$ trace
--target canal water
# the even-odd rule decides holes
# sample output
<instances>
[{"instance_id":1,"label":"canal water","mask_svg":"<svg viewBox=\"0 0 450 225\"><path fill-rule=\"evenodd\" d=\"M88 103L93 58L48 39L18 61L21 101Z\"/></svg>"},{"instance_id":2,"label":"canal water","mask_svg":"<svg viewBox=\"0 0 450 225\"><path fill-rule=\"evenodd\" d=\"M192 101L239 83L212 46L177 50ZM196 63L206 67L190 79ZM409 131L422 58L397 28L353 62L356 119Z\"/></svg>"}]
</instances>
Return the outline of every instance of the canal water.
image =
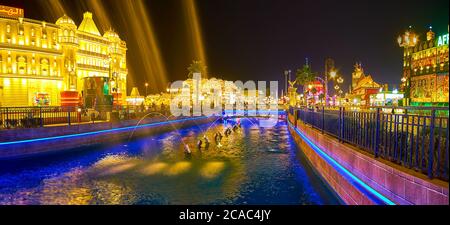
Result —
<instances>
[{"instance_id":1,"label":"canal water","mask_svg":"<svg viewBox=\"0 0 450 225\"><path fill-rule=\"evenodd\" d=\"M155 136L139 138L126 142L87 148L56 155L50 155L22 160L0 162L0 204L340 204L339 200L329 188L313 171L290 135L285 121L280 120L276 126L271 128L261 128L258 119L252 119L241 119L242 128L223 137L220 148L215 144L214 135L218 132L223 132L225 128L221 122L196 126ZM211 143L208 148L197 149L197 140L206 135ZM184 154L186 143L192 151L191 156ZM234 121L229 121L228 127L232 125Z\"/></svg>"}]
</instances>

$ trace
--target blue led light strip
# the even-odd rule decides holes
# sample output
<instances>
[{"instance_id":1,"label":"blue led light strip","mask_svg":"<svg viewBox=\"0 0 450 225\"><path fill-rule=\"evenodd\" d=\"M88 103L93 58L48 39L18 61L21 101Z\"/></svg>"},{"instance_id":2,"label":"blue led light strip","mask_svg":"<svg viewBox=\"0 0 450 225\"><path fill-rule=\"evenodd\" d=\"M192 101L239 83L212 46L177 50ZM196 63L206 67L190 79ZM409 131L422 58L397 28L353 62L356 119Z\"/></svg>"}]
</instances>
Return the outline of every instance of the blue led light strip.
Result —
<instances>
[{"instance_id":1,"label":"blue led light strip","mask_svg":"<svg viewBox=\"0 0 450 225\"><path fill-rule=\"evenodd\" d=\"M262 113L282 113L282 114L286 112L283 110L224 110L222 111L229 112L252 112L259 113L257 112Z\"/></svg>"},{"instance_id":2,"label":"blue led light strip","mask_svg":"<svg viewBox=\"0 0 450 225\"><path fill-rule=\"evenodd\" d=\"M312 149L327 162L336 169L336 171L342 175L351 183L357 188L367 194L369 198L378 204L395 205L395 203L390 200L386 197L381 194L365 183L341 165L331 157L323 151L307 137L296 127L295 127L289 122L290 127L293 128Z\"/></svg>"},{"instance_id":3,"label":"blue led light strip","mask_svg":"<svg viewBox=\"0 0 450 225\"><path fill-rule=\"evenodd\" d=\"M93 135L111 132L122 131L138 128L150 127L168 124L187 121L208 118L205 116L200 116L202 117L187 118L169 121L165 121L148 124L144 124L142 125L117 128L110 129L97 131L82 133L57 136L41 138L23 140L6 142L0 142L0 146L19 144L36 142L41 141L57 140L58 139L71 138L85 136Z\"/></svg>"}]
</instances>

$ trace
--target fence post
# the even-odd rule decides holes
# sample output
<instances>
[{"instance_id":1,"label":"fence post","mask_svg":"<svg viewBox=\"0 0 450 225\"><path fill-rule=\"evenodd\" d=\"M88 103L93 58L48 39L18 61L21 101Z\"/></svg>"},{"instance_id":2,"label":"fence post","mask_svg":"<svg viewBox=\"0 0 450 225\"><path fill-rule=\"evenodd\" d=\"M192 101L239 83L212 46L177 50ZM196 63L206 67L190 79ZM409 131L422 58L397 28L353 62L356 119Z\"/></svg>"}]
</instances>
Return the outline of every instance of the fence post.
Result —
<instances>
[{"instance_id":1,"label":"fence post","mask_svg":"<svg viewBox=\"0 0 450 225\"><path fill-rule=\"evenodd\" d=\"M428 176L430 179L433 178L433 169L434 151L434 137L435 119L435 109L432 109L431 112L430 131L430 140L428 156Z\"/></svg>"},{"instance_id":2,"label":"fence post","mask_svg":"<svg viewBox=\"0 0 450 225\"><path fill-rule=\"evenodd\" d=\"M70 111L70 108L67 108L68 118L68 123L69 127L71 124L71 120L70 113L71 115Z\"/></svg>"},{"instance_id":3,"label":"fence post","mask_svg":"<svg viewBox=\"0 0 450 225\"><path fill-rule=\"evenodd\" d=\"M297 127L297 123L299 111L298 109L294 109L294 123L295 127Z\"/></svg>"},{"instance_id":4,"label":"fence post","mask_svg":"<svg viewBox=\"0 0 450 225\"><path fill-rule=\"evenodd\" d=\"M9 119L9 111L8 113L9 109L8 111L9 108L6 108L6 121L5 119L6 128L9 129L10 128Z\"/></svg>"},{"instance_id":5,"label":"fence post","mask_svg":"<svg viewBox=\"0 0 450 225\"><path fill-rule=\"evenodd\" d=\"M376 115L376 123L375 140L375 146L374 153L376 159L378 157L379 147L380 130L380 108L377 108Z\"/></svg>"},{"instance_id":6,"label":"fence post","mask_svg":"<svg viewBox=\"0 0 450 225\"><path fill-rule=\"evenodd\" d=\"M342 132L341 127L342 126L341 123L342 123L341 119L342 107L339 107L338 122L338 134L339 142L342 142L342 134L341 130Z\"/></svg>"},{"instance_id":7,"label":"fence post","mask_svg":"<svg viewBox=\"0 0 450 225\"><path fill-rule=\"evenodd\" d=\"M40 123L40 127L43 127L43 122L42 111L42 107L39 107L39 115Z\"/></svg>"},{"instance_id":8,"label":"fence post","mask_svg":"<svg viewBox=\"0 0 450 225\"><path fill-rule=\"evenodd\" d=\"M324 117L325 106L322 106L322 135L324 133L325 125L325 115Z\"/></svg>"}]
</instances>

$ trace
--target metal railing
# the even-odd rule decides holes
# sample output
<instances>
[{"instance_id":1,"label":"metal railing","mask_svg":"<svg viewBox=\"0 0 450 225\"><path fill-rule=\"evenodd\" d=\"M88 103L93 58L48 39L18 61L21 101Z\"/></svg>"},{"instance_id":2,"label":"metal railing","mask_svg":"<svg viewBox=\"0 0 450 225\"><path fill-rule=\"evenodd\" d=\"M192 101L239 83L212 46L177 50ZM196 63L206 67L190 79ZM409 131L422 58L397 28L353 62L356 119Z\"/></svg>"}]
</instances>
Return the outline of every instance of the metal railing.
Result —
<instances>
[{"instance_id":1,"label":"metal railing","mask_svg":"<svg viewBox=\"0 0 450 225\"><path fill-rule=\"evenodd\" d=\"M112 121L110 122L134 119L138 119L152 112L159 112L148 116L153 117L161 114L166 116L170 114L168 107L152 107L130 106L114 106L102 107L100 106L95 109L82 108L78 107L50 106L44 106L42 107L0 107L0 130L5 129L28 128L34 128L55 125L70 125L78 123L101 121Z\"/></svg>"},{"instance_id":2,"label":"metal railing","mask_svg":"<svg viewBox=\"0 0 450 225\"><path fill-rule=\"evenodd\" d=\"M41 127L45 125L58 124L64 123L69 124L76 121L78 113L76 107L64 107L50 106L48 107L0 107L0 129L28 128Z\"/></svg>"},{"instance_id":3,"label":"metal railing","mask_svg":"<svg viewBox=\"0 0 450 225\"><path fill-rule=\"evenodd\" d=\"M448 107L372 107L360 108L338 107L330 108L321 106L312 108L302 107L289 109L290 113L295 116L295 121L299 120L321 131L337 138L339 141L349 143L374 155L411 169L427 174L430 179L434 177L448 181L449 177L448 171L449 167L448 158L449 160L448 150L449 146Z\"/></svg>"}]
</instances>

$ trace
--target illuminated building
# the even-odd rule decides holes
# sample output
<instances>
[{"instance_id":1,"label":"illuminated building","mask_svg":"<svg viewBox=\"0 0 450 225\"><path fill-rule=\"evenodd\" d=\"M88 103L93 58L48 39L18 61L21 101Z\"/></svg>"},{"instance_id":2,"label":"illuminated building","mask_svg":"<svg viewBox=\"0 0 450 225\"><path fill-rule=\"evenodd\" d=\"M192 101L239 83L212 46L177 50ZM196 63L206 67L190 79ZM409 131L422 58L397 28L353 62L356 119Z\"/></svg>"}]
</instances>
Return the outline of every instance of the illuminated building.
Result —
<instances>
[{"instance_id":1,"label":"illuminated building","mask_svg":"<svg viewBox=\"0 0 450 225\"><path fill-rule=\"evenodd\" d=\"M145 99L145 97L140 95L138 90L135 86L134 88L133 86L130 96L126 97L127 105L131 105L138 106L142 105Z\"/></svg>"},{"instance_id":2,"label":"illuminated building","mask_svg":"<svg viewBox=\"0 0 450 225\"><path fill-rule=\"evenodd\" d=\"M356 63L354 67L354 71L352 74L352 81L350 93L346 97L351 100L353 104L364 105L370 105L370 95L378 93L379 89L382 88L380 84L374 81L371 75L365 75L364 70L361 64Z\"/></svg>"},{"instance_id":3,"label":"illuminated building","mask_svg":"<svg viewBox=\"0 0 450 225\"><path fill-rule=\"evenodd\" d=\"M84 13L83 20L78 27L72 19L65 15L59 18L55 24L24 18L23 9L18 9L18 14L12 14L1 9L11 9L11 7L0 6L0 106L72 105L83 105L87 107L97 107L101 105L112 105L113 99L115 103L121 104L125 103L127 70L126 63L126 43L119 38L118 34L110 30L101 35L94 22L90 12Z\"/></svg>"},{"instance_id":4,"label":"illuminated building","mask_svg":"<svg viewBox=\"0 0 450 225\"><path fill-rule=\"evenodd\" d=\"M404 95L403 93L399 93L397 89L392 90L394 91L386 91L380 90L379 93L370 95L370 105L373 106L398 106L401 99L403 99Z\"/></svg>"},{"instance_id":5,"label":"illuminated building","mask_svg":"<svg viewBox=\"0 0 450 225\"><path fill-rule=\"evenodd\" d=\"M307 97L308 105L312 105L324 100L325 96L325 88L321 80L315 80L313 81L308 83L305 87L305 92L307 93Z\"/></svg>"},{"instance_id":6,"label":"illuminated building","mask_svg":"<svg viewBox=\"0 0 450 225\"><path fill-rule=\"evenodd\" d=\"M402 87L404 89L406 97L410 99L410 105L417 106L448 106L449 98L449 54L448 45L449 33L443 34L436 37L430 26L430 29L426 35L426 40L420 41L417 35L410 29L398 38L399 45L404 48Z\"/></svg>"}]
</instances>

